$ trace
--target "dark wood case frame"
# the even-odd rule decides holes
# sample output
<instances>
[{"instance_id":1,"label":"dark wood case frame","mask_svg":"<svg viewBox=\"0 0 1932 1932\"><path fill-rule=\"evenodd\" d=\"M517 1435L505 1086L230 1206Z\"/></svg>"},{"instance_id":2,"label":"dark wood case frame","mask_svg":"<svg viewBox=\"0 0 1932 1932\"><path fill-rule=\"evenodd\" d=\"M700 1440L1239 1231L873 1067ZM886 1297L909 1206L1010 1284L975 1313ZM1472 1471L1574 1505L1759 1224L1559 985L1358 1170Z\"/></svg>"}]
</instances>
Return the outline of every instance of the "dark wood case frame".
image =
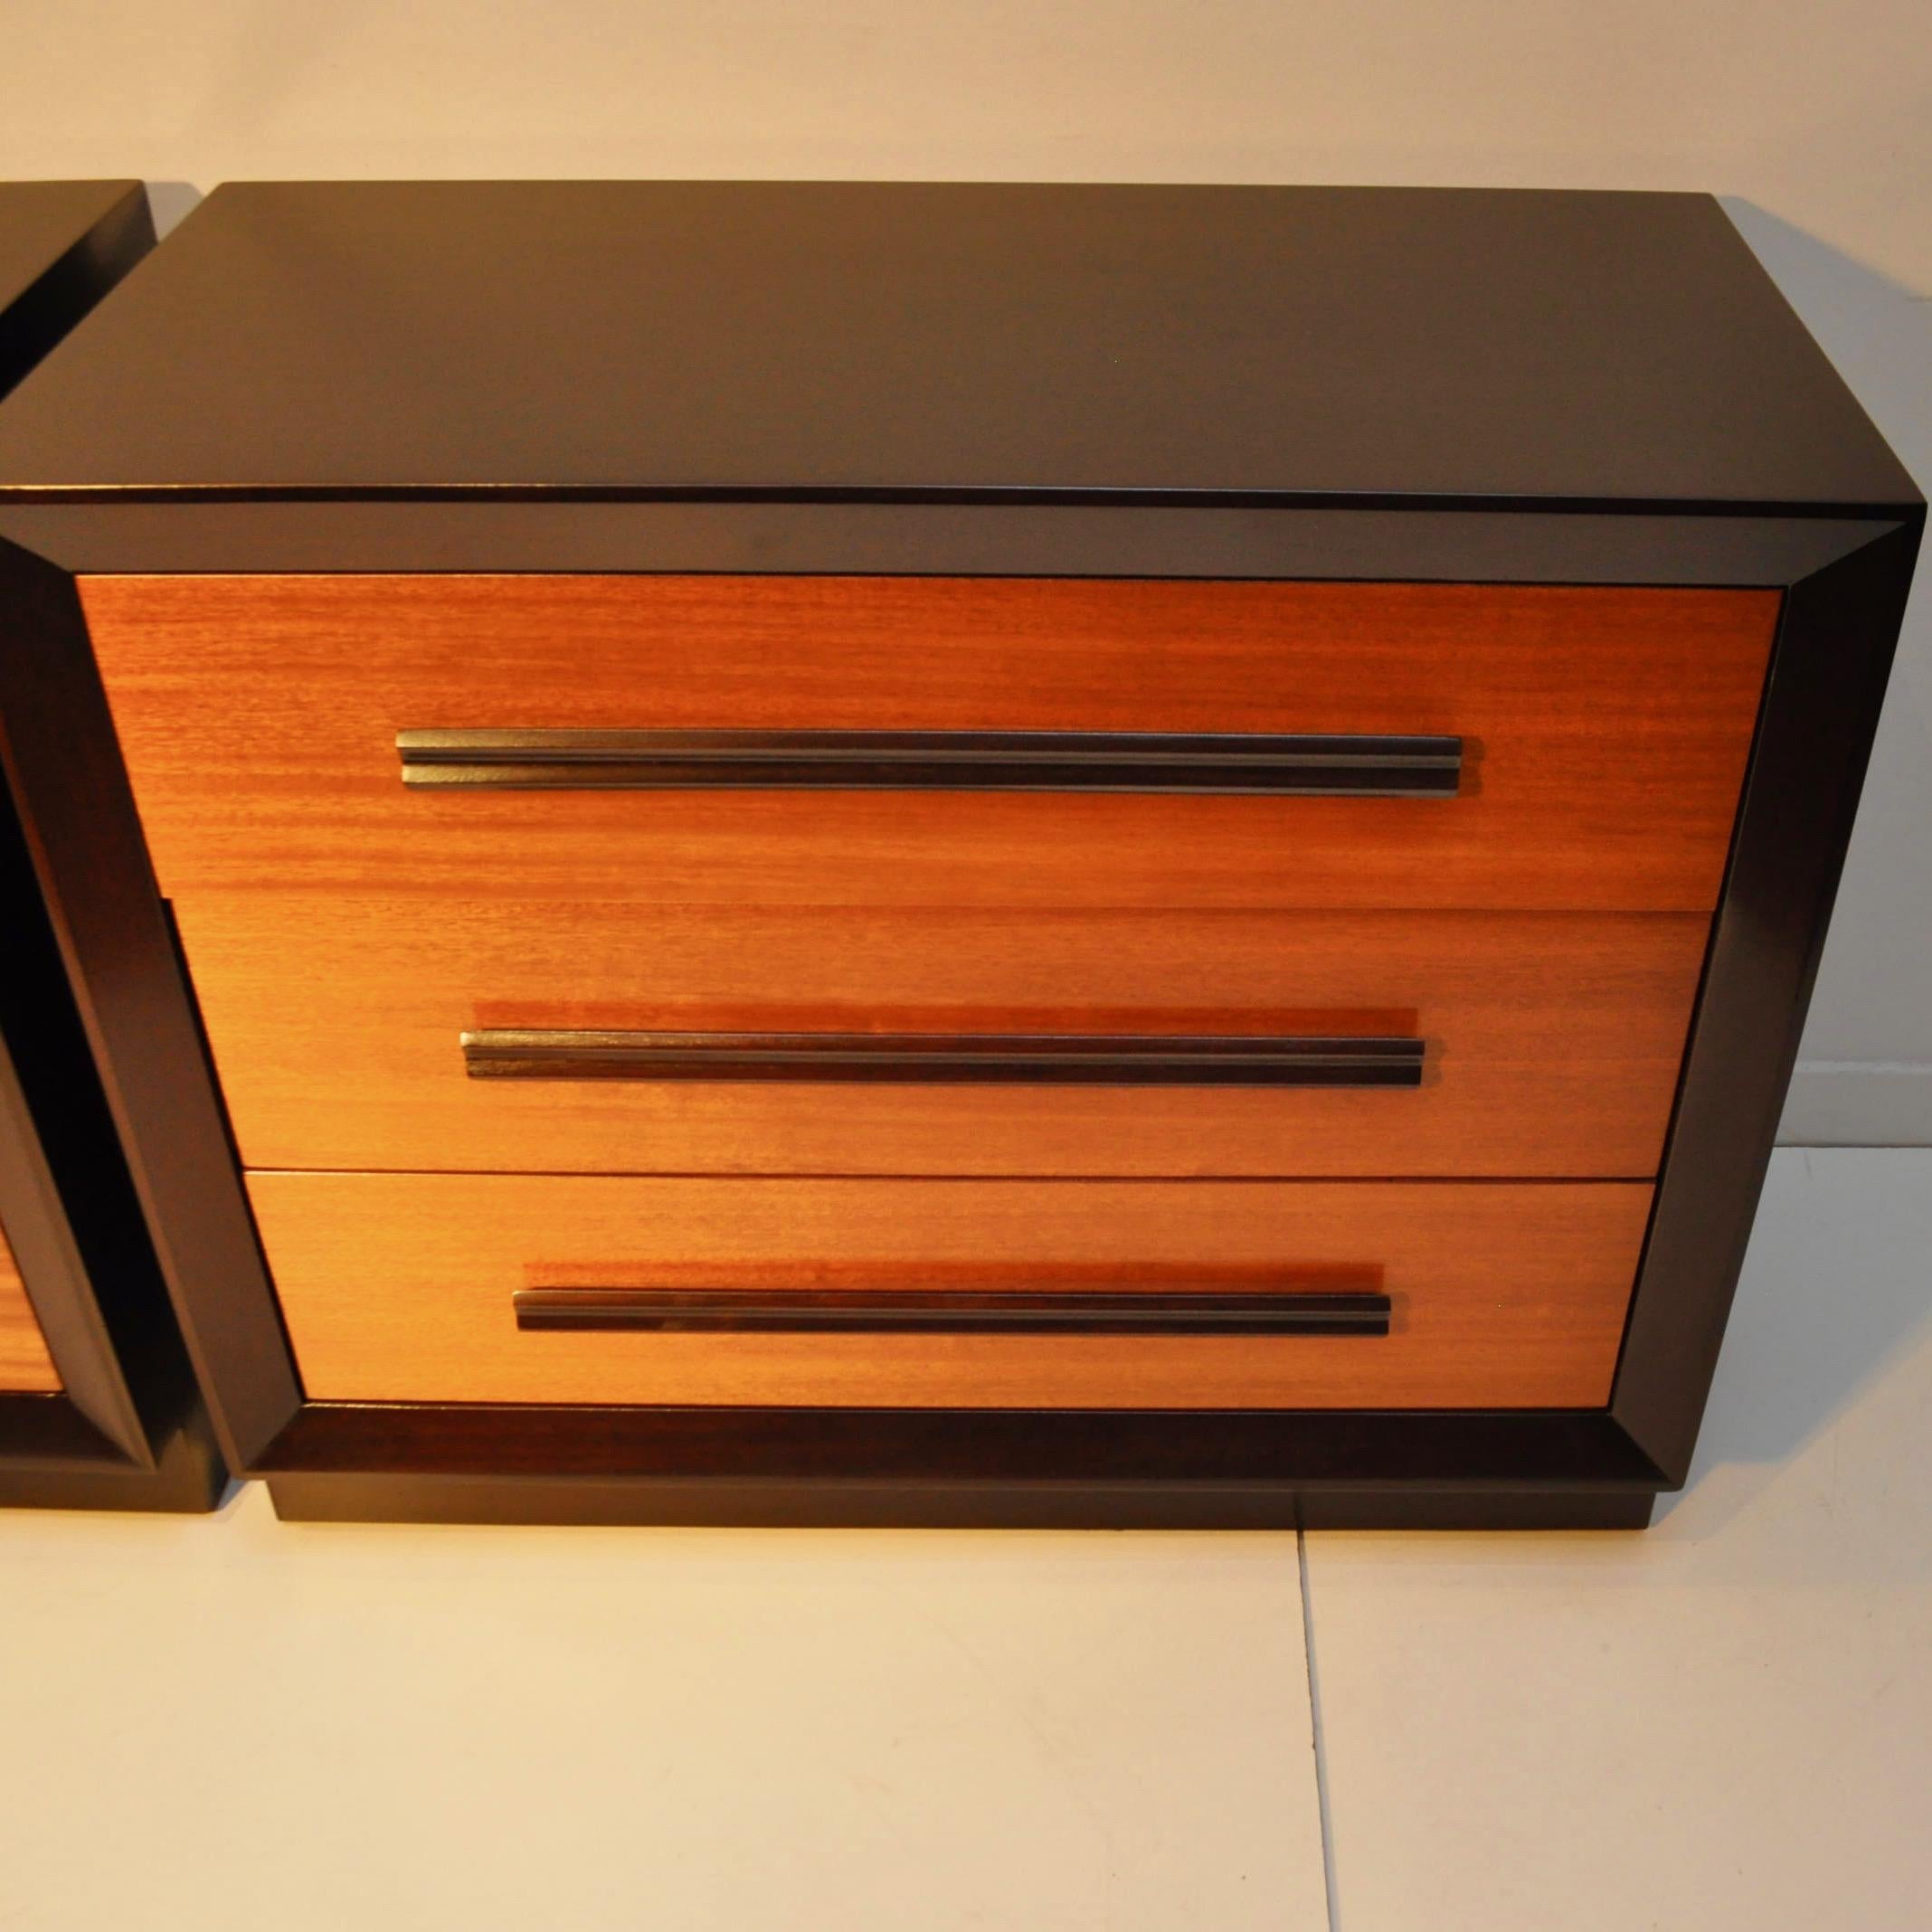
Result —
<instances>
[{"instance_id":1,"label":"dark wood case frame","mask_svg":"<svg viewBox=\"0 0 1932 1932\"><path fill-rule=\"evenodd\" d=\"M58 1393L0 1392L0 1505L199 1511L213 1506L226 1480L89 1048L10 794L0 793L0 904L6 925L0 965L0 1218L62 1387ZM33 213L35 235L64 226L73 239L0 309L0 394L9 389L152 250L156 238L144 187L126 182L32 185Z\"/></svg>"},{"instance_id":2,"label":"dark wood case frame","mask_svg":"<svg viewBox=\"0 0 1932 1932\"><path fill-rule=\"evenodd\" d=\"M1659 1493L1683 1483L1776 1129L1870 751L1923 524L1923 506L1827 504L1760 511L1509 502L1427 509L1408 502L1158 504L696 502L531 491L508 499L468 494L13 502L0 507L0 601L25 632L0 658L4 753L62 948L224 1451L237 1470L265 1477L284 1517L504 1520L1181 1525L1641 1527ZM262 1262L187 977L154 881L95 669L74 579L97 573L351 571L684 571L1115 575L1700 585L1781 590L1782 615L1612 1399L1602 1412L1177 1413L662 1408L317 1403L306 1400Z\"/></svg>"}]
</instances>

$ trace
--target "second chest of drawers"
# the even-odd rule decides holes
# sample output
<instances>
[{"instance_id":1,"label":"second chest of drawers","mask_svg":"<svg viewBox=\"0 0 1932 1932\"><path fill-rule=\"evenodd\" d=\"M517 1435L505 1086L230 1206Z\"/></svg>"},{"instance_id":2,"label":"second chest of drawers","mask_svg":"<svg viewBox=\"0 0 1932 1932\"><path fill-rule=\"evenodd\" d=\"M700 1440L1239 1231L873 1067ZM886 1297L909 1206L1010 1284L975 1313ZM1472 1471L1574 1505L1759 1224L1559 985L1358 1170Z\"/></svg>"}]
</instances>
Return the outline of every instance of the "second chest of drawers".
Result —
<instances>
[{"instance_id":1,"label":"second chest of drawers","mask_svg":"<svg viewBox=\"0 0 1932 1932\"><path fill-rule=\"evenodd\" d=\"M0 727L0 1507L203 1511L214 1506L225 1483L161 1276L151 1255L18 815ZM0 182L0 399L13 390L152 249L155 234L144 189L137 182ZM0 617L0 651L15 643Z\"/></svg>"}]
</instances>

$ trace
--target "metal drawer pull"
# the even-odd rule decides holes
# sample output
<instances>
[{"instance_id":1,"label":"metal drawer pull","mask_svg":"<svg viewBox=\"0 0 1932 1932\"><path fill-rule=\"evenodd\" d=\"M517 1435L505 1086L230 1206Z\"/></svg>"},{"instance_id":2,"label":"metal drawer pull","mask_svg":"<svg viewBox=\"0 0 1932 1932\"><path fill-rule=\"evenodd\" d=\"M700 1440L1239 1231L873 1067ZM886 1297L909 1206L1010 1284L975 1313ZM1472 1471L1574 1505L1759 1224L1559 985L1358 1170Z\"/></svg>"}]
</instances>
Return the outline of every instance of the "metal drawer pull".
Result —
<instances>
[{"instance_id":1,"label":"metal drawer pull","mask_svg":"<svg viewBox=\"0 0 1932 1932\"><path fill-rule=\"evenodd\" d=\"M1380 1293L1075 1293L1028 1290L991 1292L545 1289L518 1289L514 1296L516 1326L523 1331L699 1332L1165 1335L1387 1336L1390 1327L1391 1298Z\"/></svg>"},{"instance_id":2,"label":"metal drawer pull","mask_svg":"<svg viewBox=\"0 0 1932 1932\"><path fill-rule=\"evenodd\" d=\"M459 1035L467 1073L473 1078L574 1081L589 1080L962 1083L1412 1087L1421 1084L1425 1043L1409 1037L1166 1037L1145 1036L775 1033L478 1029Z\"/></svg>"},{"instance_id":3,"label":"metal drawer pull","mask_svg":"<svg viewBox=\"0 0 1932 1932\"><path fill-rule=\"evenodd\" d=\"M607 790L709 788L918 789L1367 796L1453 797L1459 789L1463 740L1455 736L972 731L969 732L495 729L413 729L396 734L406 786L545 790Z\"/></svg>"}]
</instances>

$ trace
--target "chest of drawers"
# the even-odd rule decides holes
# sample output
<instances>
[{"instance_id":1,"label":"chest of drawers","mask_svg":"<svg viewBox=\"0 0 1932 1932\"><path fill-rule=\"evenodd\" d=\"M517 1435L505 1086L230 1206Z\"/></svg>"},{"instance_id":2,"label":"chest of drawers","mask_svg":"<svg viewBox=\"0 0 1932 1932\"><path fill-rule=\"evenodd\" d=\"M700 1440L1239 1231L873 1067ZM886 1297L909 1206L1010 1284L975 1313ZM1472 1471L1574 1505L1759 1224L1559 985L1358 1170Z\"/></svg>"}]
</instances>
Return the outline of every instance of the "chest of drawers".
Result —
<instances>
[{"instance_id":1,"label":"chest of drawers","mask_svg":"<svg viewBox=\"0 0 1932 1932\"><path fill-rule=\"evenodd\" d=\"M230 1450L289 1514L676 1520L1634 1524L1685 1474L1846 841L1923 516L1918 495L1711 202L1694 196L1368 191L735 185L346 185L223 189L0 420L6 752L148 1214Z\"/></svg>"},{"instance_id":2,"label":"chest of drawers","mask_svg":"<svg viewBox=\"0 0 1932 1932\"><path fill-rule=\"evenodd\" d=\"M0 785L0 1506L194 1510L208 1508L224 1480L77 1014L9 786ZM6 394L148 252L155 238L144 189L131 182L0 183L0 396Z\"/></svg>"}]
</instances>

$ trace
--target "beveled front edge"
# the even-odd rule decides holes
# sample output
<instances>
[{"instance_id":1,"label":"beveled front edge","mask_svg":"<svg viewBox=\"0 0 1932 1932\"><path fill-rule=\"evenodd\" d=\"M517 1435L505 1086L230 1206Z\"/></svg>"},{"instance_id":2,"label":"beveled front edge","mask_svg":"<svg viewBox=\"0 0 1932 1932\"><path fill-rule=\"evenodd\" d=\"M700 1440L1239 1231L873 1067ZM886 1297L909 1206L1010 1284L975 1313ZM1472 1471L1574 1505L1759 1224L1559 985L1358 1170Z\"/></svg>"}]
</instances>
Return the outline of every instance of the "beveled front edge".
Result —
<instances>
[{"instance_id":1,"label":"beveled front edge","mask_svg":"<svg viewBox=\"0 0 1932 1932\"><path fill-rule=\"evenodd\" d=\"M918 554L923 522L946 568L1105 575L1122 569L1122 538L1100 522L1134 514L1166 533L1132 573L1214 574L1728 584L1790 590L1619 1377L1608 1412L1546 1416L1352 1414L1270 1416L1105 1414L1080 1418L1093 1480L1069 1479L1066 1417L1020 1411L1004 1430L946 1411L870 1422L848 1411L796 1411L776 1424L789 1472L744 1520L781 1520L804 1485L868 1479L880 1520L900 1520L888 1498L936 1478L980 1500L982 1520L1029 1520L1028 1500L1075 1495L1064 1520L1135 1520L1136 1497L1172 1522L1216 1520L1203 1483L1234 1484L1257 1521L1640 1523L1653 1492L1682 1482L1775 1128L1790 1053L1768 1065L1756 1025L1770 1017L1795 1044L1828 916L1924 516L1638 517L1381 509L1229 514L1203 545L1205 509L998 512L953 507L216 503L160 506L0 506L0 592L34 648L0 653L0 719L39 864L191 1344L237 1466L276 1477L277 1503L290 1514L462 1512L445 1475L488 1486L478 1514L665 1521L674 1491L688 1520L720 1520L708 1484L772 1431L742 1412L642 1411L614 1431L609 1411L422 1410L303 1404L247 1213L215 1092L145 857L71 583L74 570L431 570L582 568L590 550L605 569L870 569ZM1797 755L1824 810L1794 812L1778 780ZM793 515L804 532L773 550L762 535ZM620 1452L592 1488L560 1482ZM62 753L37 721L70 719ZM678 540L700 507L701 537Z\"/></svg>"},{"instance_id":2,"label":"beveled front edge","mask_svg":"<svg viewBox=\"0 0 1932 1932\"><path fill-rule=\"evenodd\" d=\"M1785 598L1702 984L1693 1015L1681 1081L1611 1409L1676 1484L1685 1482L1799 1043L1882 704L1922 530L1917 524L1877 528L1867 543L1795 581Z\"/></svg>"},{"instance_id":3,"label":"beveled front edge","mask_svg":"<svg viewBox=\"0 0 1932 1932\"><path fill-rule=\"evenodd\" d=\"M1859 546L1886 522L1823 516L1752 516L1387 508L1233 509L1219 506L746 503L549 499L118 501L109 497L53 505L0 488L0 535L72 574L621 573L1259 578L1782 588Z\"/></svg>"}]
</instances>

